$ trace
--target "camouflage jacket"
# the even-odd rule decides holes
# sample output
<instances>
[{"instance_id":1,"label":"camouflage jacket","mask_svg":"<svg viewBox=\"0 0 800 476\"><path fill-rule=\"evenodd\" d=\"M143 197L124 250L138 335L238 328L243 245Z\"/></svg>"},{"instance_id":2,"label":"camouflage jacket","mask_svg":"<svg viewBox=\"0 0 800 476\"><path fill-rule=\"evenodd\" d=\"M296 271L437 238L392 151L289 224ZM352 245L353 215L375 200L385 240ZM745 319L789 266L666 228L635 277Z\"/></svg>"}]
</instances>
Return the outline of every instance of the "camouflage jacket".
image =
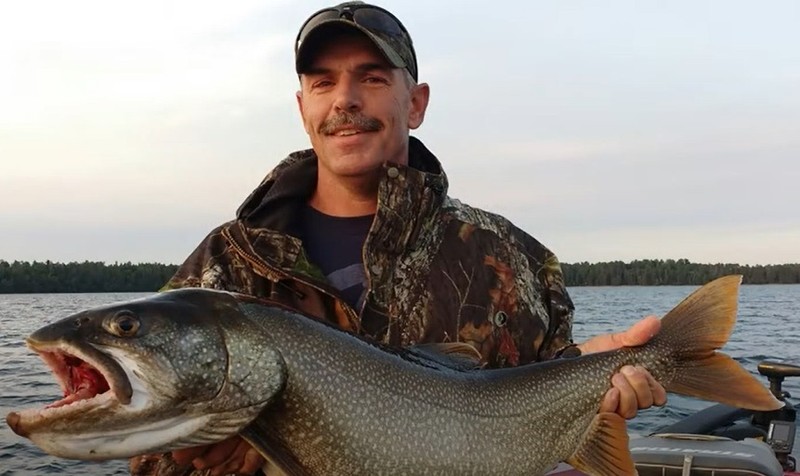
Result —
<instances>
[{"instance_id":1,"label":"camouflage jacket","mask_svg":"<svg viewBox=\"0 0 800 476\"><path fill-rule=\"evenodd\" d=\"M215 228L192 253L166 285L165 289L193 286L218 288L276 300L314 317L329 320L350 331L375 338L390 345L405 346L420 343L458 341L470 343L479 350L488 367L510 366L552 358L558 350L571 343L573 305L567 293L557 258L546 247L502 217L471 207L447 195L447 180L438 160L419 140L411 138L409 166L385 163L379 188L377 213L365 242L363 256L368 282L363 308L359 312L346 304L313 263L309 262L296 232L295 218L316 185L317 161L313 150L295 152L277 166L239 208L236 219Z\"/></svg>"}]
</instances>

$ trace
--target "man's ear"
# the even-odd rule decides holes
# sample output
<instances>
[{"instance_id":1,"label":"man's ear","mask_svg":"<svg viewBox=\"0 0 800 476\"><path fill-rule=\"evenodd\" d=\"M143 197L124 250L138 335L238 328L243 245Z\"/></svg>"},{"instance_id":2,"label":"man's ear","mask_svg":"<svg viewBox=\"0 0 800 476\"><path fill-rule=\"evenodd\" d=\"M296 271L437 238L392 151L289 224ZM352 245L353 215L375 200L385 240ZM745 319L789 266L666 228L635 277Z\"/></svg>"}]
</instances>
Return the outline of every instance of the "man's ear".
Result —
<instances>
[{"instance_id":1,"label":"man's ear","mask_svg":"<svg viewBox=\"0 0 800 476\"><path fill-rule=\"evenodd\" d=\"M412 87L410 100L411 104L409 111L408 123L409 129L416 129L423 123L429 100L430 90L428 83L421 83Z\"/></svg>"},{"instance_id":2,"label":"man's ear","mask_svg":"<svg viewBox=\"0 0 800 476\"><path fill-rule=\"evenodd\" d=\"M298 90L296 93L296 99L298 108L301 118L302 123L306 133L309 133L305 118L304 111L303 99L302 90Z\"/></svg>"}]
</instances>

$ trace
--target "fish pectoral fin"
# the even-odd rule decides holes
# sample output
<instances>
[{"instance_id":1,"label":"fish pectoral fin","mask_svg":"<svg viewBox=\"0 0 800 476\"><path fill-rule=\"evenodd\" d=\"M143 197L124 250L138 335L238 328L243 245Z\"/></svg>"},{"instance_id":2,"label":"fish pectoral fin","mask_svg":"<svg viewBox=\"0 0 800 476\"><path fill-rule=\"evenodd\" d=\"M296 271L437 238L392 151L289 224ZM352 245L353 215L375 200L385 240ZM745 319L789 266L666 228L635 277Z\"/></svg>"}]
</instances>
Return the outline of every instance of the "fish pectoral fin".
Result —
<instances>
[{"instance_id":1,"label":"fish pectoral fin","mask_svg":"<svg viewBox=\"0 0 800 476\"><path fill-rule=\"evenodd\" d=\"M274 432L267 426L263 420L258 418L241 431L240 435L267 460L267 464L275 467L265 473L271 475L294 476L307 476L308 472L294 457L290 451L279 441L273 437Z\"/></svg>"},{"instance_id":2,"label":"fish pectoral fin","mask_svg":"<svg viewBox=\"0 0 800 476\"><path fill-rule=\"evenodd\" d=\"M575 468L590 475L605 476L633 475L637 474L629 449L629 442L625 420L616 413L598 413L584 435L583 441L573 455L566 462Z\"/></svg>"}]
</instances>

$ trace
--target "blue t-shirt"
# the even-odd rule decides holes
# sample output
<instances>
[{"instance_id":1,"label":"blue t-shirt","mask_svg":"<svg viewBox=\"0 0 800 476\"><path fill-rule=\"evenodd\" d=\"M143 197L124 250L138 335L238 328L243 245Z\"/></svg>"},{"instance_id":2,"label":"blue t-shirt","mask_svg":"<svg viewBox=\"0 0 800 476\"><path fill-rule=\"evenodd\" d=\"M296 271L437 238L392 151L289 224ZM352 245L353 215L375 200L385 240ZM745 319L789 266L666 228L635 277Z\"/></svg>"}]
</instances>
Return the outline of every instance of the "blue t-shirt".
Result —
<instances>
[{"instance_id":1,"label":"blue t-shirt","mask_svg":"<svg viewBox=\"0 0 800 476\"><path fill-rule=\"evenodd\" d=\"M366 276L363 263L362 249L375 215L352 217L338 217L325 214L308 205L303 208L300 223L302 230L301 238L310 261L319 267L330 283L341 292L342 296L356 311L360 311L363 303L363 294L366 287Z\"/></svg>"}]
</instances>

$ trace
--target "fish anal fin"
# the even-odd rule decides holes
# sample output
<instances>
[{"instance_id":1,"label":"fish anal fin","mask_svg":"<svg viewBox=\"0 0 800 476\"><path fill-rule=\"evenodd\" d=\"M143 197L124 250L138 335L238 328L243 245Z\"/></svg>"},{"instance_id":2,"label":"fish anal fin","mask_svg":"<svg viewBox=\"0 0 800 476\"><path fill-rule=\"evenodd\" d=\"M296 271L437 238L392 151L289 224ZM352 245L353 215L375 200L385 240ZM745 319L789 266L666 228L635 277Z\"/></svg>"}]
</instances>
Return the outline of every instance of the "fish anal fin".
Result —
<instances>
[{"instance_id":1,"label":"fish anal fin","mask_svg":"<svg viewBox=\"0 0 800 476\"><path fill-rule=\"evenodd\" d=\"M598 413L585 433L582 442L576 451L566 462L578 470L592 475L603 476L636 475L636 470L629 449L629 442L625 420L616 413Z\"/></svg>"}]
</instances>

